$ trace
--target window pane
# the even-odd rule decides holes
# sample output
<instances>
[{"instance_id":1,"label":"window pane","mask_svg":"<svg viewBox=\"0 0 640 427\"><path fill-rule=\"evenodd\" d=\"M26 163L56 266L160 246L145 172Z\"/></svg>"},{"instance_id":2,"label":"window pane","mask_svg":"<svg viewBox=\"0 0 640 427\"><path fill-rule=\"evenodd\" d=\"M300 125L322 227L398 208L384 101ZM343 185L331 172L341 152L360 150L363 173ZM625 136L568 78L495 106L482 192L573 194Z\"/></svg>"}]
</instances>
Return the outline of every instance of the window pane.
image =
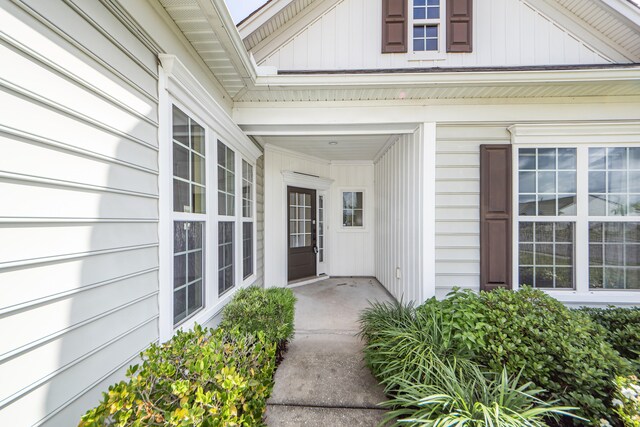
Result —
<instances>
[{"instance_id":1,"label":"window pane","mask_svg":"<svg viewBox=\"0 0 640 427\"><path fill-rule=\"evenodd\" d=\"M191 124L191 135L192 149L200 154L205 155L205 150L204 146L205 142L205 132L203 127L192 121Z\"/></svg>"},{"instance_id":2,"label":"window pane","mask_svg":"<svg viewBox=\"0 0 640 427\"><path fill-rule=\"evenodd\" d=\"M191 156L192 162L192 168L191 181L200 184L205 185L205 162L203 157L193 152Z\"/></svg>"},{"instance_id":3,"label":"window pane","mask_svg":"<svg viewBox=\"0 0 640 427\"><path fill-rule=\"evenodd\" d=\"M253 274L253 223L249 222L245 222L243 225L243 277L245 279Z\"/></svg>"},{"instance_id":4,"label":"window pane","mask_svg":"<svg viewBox=\"0 0 640 427\"><path fill-rule=\"evenodd\" d=\"M186 289L182 288L174 292L173 308L174 324L175 325L181 321L186 318L187 314L186 303Z\"/></svg>"},{"instance_id":5,"label":"window pane","mask_svg":"<svg viewBox=\"0 0 640 427\"><path fill-rule=\"evenodd\" d=\"M439 7L429 7L427 10L427 18L430 19L439 19Z\"/></svg>"},{"instance_id":6,"label":"window pane","mask_svg":"<svg viewBox=\"0 0 640 427\"><path fill-rule=\"evenodd\" d=\"M609 170L614 169L627 169L626 152L626 148L609 148L607 151L607 167Z\"/></svg>"},{"instance_id":7,"label":"window pane","mask_svg":"<svg viewBox=\"0 0 640 427\"><path fill-rule=\"evenodd\" d=\"M437 51L438 49L438 41L434 39L427 39L426 42L425 50L428 51Z\"/></svg>"},{"instance_id":8,"label":"window pane","mask_svg":"<svg viewBox=\"0 0 640 427\"><path fill-rule=\"evenodd\" d=\"M173 127L172 136L174 140L178 141L188 147L189 145L189 130L188 119L187 115L180 110L175 106L173 106Z\"/></svg>"},{"instance_id":9,"label":"window pane","mask_svg":"<svg viewBox=\"0 0 640 427\"><path fill-rule=\"evenodd\" d=\"M414 10L414 19L425 19L426 17L426 11L424 7L415 7Z\"/></svg>"},{"instance_id":10,"label":"window pane","mask_svg":"<svg viewBox=\"0 0 640 427\"><path fill-rule=\"evenodd\" d=\"M425 29L425 34L427 39L432 38L437 38L438 36L438 27L436 26L426 26Z\"/></svg>"},{"instance_id":11,"label":"window pane","mask_svg":"<svg viewBox=\"0 0 640 427\"><path fill-rule=\"evenodd\" d=\"M590 148L589 193L590 193L589 212L591 216L635 216L640 215L640 194L636 193L640 188L640 171L633 170L638 153L636 148L614 147L616 148Z\"/></svg>"},{"instance_id":12,"label":"window pane","mask_svg":"<svg viewBox=\"0 0 640 427\"><path fill-rule=\"evenodd\" d=\"M606 170L606 150L603 148L589 148L589 166L590 170Z\"/></svg>"},{"instance_id":13,"label":"window pane","mask_svg":"<svg viewBox=\"0 0 640 427\"><path fill-rule=\"evenodd\" d=\"M218 278L218 292L220 296L234 286L234 277L233 273L234 269L234 241L233 237L234 231L234 222L218 222L218 249L219 253Z\"/></svg>"},{"instance_id":14,"label":"window pane","mask_svg":"<svg viewBox=\"0 0 640 427\"><path fill-rule=\"evenodd\" d=\"M363 193L361 192L356 192L355 195L355 203L354 208L359 209L363 209Z\"/></svg>"},{"instance_id":15,"label":"window pane","mask_svg":"<svg viewBox=\"0 0 640 427\"><path fill-rule=\"evenodd\" d=\"M577 185L576 180L576 149L570 148L557 149L553 148L519 149L518 153L519 159L519 214L529 216L547 216L576 215L577 211L576 202Z\"/></svg>"},{"instance_id":16,"label":"window pane","mask_svg":"<svg viewBox=\"0 0 640 427\"><path fill-rule=\"evenodd\" d=\"M173 175L184 179L189 181L189 150L179 145L174 143L173 146Z\"/></svg>"},{"instance_id":17,"label":"window pane","mask_svg":"<svg viewBox=\"0 0 640 427\"><path fill-rule=\"evenodd\" d=\"M633 280L637 278L638 265L640 267L640 222L590 222L589 244L590 287L600 289L636 289L640 286Z\"/></svg>"},{"instance_id":18,"label":"window pane","mask_svg":"<svg viewBox=\"0 0 640 427\"><path fill-rule=\"evenodd\" d=\"M181 181L174 179L173 191L174 207L174 212L191 212L190 198L189 189L189 185L187 182Z\"/></svg>"},{"instance_id":19,"label":"window pane","mask_svg":"<svg viewBox=\"0 0 640 427\"><path fill-rule=\"evenodd\" d=\"M574 223L566 222L520 222L519 227L519 284L524 285L529 285L539 288L561 288L574 289Z\"/></svg>"}]
</instances>

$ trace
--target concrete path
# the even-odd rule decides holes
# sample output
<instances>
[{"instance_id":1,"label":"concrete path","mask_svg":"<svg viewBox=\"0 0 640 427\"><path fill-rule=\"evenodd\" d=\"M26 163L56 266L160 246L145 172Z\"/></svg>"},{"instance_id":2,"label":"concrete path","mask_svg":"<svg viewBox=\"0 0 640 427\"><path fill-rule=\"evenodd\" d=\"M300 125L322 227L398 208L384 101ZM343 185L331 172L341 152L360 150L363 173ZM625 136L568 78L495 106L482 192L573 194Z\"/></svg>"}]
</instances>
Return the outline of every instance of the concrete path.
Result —
<instances>
[{"instance_id":1,"label":"concrete path","mask_svg":"<svg viewBox=\"0 0 640 427\"><path fill-rule=\"evenodd\" d=\"M363 362L362 341L354 335L358 332L358 317L360 312L369 305L369 301L388 301L392 299L375 279L361 278L334 278L292 289L298 298L295 322L296 332L284 360L276 372L274 390L268 402L266 418L267 424L272 427L287 426L377 426L385 412L376 405L386 399L382 390Z\"/></svg>"}]
</instances>

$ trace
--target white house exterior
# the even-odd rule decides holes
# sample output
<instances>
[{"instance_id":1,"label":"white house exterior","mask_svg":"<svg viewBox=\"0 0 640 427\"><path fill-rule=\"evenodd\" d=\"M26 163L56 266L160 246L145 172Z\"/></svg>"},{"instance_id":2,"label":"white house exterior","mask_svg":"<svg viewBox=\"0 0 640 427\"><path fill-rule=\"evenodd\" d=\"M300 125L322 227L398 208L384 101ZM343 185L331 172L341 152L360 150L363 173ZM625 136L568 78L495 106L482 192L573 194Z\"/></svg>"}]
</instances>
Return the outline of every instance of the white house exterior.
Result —
<instances>
[{"instance_id":1,"label":"white house exterior","mask_svg":"<svg viewBox=\"0 0 640 427\"><path fill-rule=\"evenodd\" d=\"M150 343L169 339L176 329L212 323L235 290L248 285L285 286L324 276L369 276L377 278L396 298L417 301L444 296L455 286L473 290L537 285L568 304L640 305L640 8L625 0L272 0L235 28L223 0L0 0L0 338L0 425L73 426Z\"/></svg>"}]
</instances>

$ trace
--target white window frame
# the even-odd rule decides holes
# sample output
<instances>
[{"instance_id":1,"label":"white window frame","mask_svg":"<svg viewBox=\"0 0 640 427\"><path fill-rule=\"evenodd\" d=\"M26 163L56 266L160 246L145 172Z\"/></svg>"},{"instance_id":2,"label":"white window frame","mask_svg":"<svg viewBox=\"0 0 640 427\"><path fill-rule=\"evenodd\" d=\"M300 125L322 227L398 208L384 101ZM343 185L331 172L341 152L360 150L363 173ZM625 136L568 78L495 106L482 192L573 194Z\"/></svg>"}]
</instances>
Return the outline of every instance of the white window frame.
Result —
<instances>
[{"instance_id":1,"label":"white window frame","mask_svg":"<svg viewBox=\"0 0 640 427\"><path fill-rule=\"evenodd\" d=\"M359 187L342 187L338 189L339 201L339 215L340 231L345 232L362 232L367 231L368 227L367 220L368 220L367 205L367 192L365 188ZM350 192L354 193L361 192L362 194L362 207L363 217L362 226L346 226L343 224L344 202L344 193L350 193Z\"/></svg>"},{"instance_id":2,"label":"white window frame","mask_svg":"<svg viewBox=\"0 0 640 427\"><path fill-rule=\"evenodd\" d=\"M559 300L569 304L605 305L610 304L640 304L640 290L589 289L589 222L640 222L640 216L589 216L588 206L589 200L588 184L589 168L589 148L604 147L640 147L640 123L618 123L588 124L578 123L513 125L509 129L512 135L512 167L513 186L512 190L513 228L512 276L514 289L519 289L519 222L537 222L537 216L519 216L519 181L518 154L520 148L576 148L576 162L577 208L575 216L545 216L543 220L551 222L575 222L574 239L574 267L575 289L541 289Z\"/></svg>"},{"instance_id":3,"label":"white window frame","mask_svg":"<svg viewBox=\"0 0 640 427\"><path fill-rule=\"evenodd\" d=\"M241 159L241 169L243 161L249 164L252 168L251 187L251 216L245 218L243 208L242 210L243 194L242 189L243 173L241 173L241 186L240 190L241 202L240 224L241 234L241 249L240 253L241 269L241 277L243 282L243 286L247 284L251 279L255 280L256 275L257 263L256 256L257 252L256 248L257 220L256 186L257 172L256 163L253 164L245 159ZM243 279L244 273L242 270L244 265L243 252L244 238L242 229L245 223L252 223L253 234L252 259L252 274Z\"/></svg>"},{"instance_id":4,"label":"white window frame","mask_svg":"<svg viewBox=\"0 0 640 427\"><path fill-rule=\"evenodd\" d=\"M414 0L408 0L409 15L408 26L408 61L442 60L446 59L446 0L440 0L440 17L437 19L414 19L413 12L414 6ZM419 25L438 26L438 51L414 51L413 44L413 33L414 27Z\"/></svg>"},{"instance_id":5,"label":"white window frame","mask_svg":"<svg viewBox=\"0 0 640 427\"><path fill-rule=\"evenodd\" d=\"M240 130L227 113L179 60L173 55L160 54L158 107L159 113L158 152L159 178L159 333L161 342L171 339L176 330L192 328L195 323L206 324L216 317L238 289L254 283L257 277L256 269L257 251L257 234L254 228L253 243L254 273L242 281L242 252L241 174L236 173L241 167L243 159L254 168L254 177L257 169L256 161L262 154L261 150ZM173 326L173 220L191 220L192 213L173 213L172 114L172 105L175 105L205 128L206 186L205 240L204 284L203 301L204 307L177 325ZM235 216L219 216L217 198L217 143L218 139L235 152ZM218 293L218 223L221 219L234 222L234 246L234 287L219 298ZM256 200L256 186L254 185L252 197ZM253 214L256 219L256 205L254 201Z\"/></svg>"}]
</instances>

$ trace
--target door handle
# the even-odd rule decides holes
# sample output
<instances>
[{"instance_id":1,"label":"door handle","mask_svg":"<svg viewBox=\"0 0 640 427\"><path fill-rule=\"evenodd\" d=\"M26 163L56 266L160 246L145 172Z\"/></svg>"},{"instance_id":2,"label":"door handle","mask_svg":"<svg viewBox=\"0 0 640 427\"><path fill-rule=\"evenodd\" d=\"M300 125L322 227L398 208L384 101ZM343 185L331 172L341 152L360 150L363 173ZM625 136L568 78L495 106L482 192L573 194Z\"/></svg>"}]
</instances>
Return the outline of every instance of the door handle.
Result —
<instances>
[{"instance_id":1,"label":"door handle","mask_svg":"<svg viewBox=\"0 0 640 427\"><path fill-rule=\"evenodd\" d=\"M319 251L317 245L314 245L313 248L314 254L318 254Z\"/></svg>"}]
</instances>

